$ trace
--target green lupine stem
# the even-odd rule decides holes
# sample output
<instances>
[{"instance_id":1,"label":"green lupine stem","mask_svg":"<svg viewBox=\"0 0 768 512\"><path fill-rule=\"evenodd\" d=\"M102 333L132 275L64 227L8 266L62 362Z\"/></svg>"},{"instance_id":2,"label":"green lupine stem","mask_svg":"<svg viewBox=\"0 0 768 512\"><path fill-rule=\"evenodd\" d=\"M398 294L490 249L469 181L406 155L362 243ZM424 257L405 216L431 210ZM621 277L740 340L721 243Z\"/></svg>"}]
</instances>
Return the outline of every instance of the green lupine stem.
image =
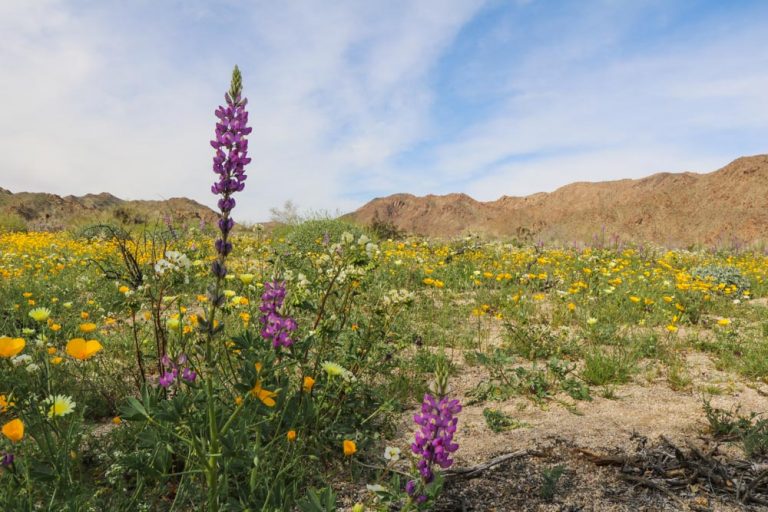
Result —
<instances>
[{"instance_id":1,"label":"green lupine stem","mask_svg":"<svg viewBox=\"0 0 768 512\"><path fill-rule=\"evenodd\" d=\"M222 277L217 277L211 303L210 313L207 319L207 330L205 356L208 371L205 377L205 386L207 406L209 434L208 459L206 466L208 489L208 512L215 512L218 508L218 477L219 433L215 407L215 399L213 385L213 376L215 368L215 363L213 359L213 343L214 323ZM223 260L223 254L219 258Z\"/></svg>"}]
</instances>

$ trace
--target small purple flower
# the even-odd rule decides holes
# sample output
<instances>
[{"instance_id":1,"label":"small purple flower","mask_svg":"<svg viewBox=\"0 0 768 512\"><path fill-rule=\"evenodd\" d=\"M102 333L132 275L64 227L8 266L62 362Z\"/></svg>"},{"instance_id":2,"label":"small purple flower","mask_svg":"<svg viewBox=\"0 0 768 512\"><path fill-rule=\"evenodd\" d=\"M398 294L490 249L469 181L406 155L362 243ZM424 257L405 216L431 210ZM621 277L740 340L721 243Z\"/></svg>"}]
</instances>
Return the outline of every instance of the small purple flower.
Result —
<instances>
[{"instance_id":1,"label":"small purple flower","mask_svg":"<svg viewBox=\"0 0 768 512\"><path fill-rule=\"evenodd\" d=\"M409 496L413 496L415 492L416 488L416 481L414 480L410 480L406 483L405 487L405 491Z\"/></svg>"},{"instance_id":2,"label":"small purple flower","mask_svg":"<svg viewBox=\"0 0 768 512\"><path fill-rule=\"evenodd\" d=\"M167 389L177 381L179 377L188 383L192 383L197 379L197 374L188 366L181 368L179 367L187 365L188 361L186 354L182 353L177 356L175 361L166 354L161 358L161 362L166 371L161 374L158 379L158 385Z\"/></svg>"},{"instance_id":3,"label":"small purple flower","mask_svg":"<svg viewBox=\"0 0 768 512\"><path fill-rule=\"evenodd\" d=\"M280 311L283 306L286 293L285 283L275 281L265 283L264 287L265 291L262 295L262 303L259 309L262 313L258 321L263 325L260 333L262 337L272 342L273 348L286 347L290 347L295 342L289 335L296 330L298 326L296 320L289 316L283 316Z\"/></svg>"},{"instance_id":4,"label":"small purple flower","mask_svg":"<svg viewBox=\"0 0 768 512\"><path fill-rule=\"evenodd\" d=\"M161 387L166 388L170 387L170 385L174 383L177 377L178 373L177 369L175 367L169 371L163 373L158 379L158 383Z\"/></svg>"},{"instance_id":5,"label":"small purple flower","mask_svg":"<svg viewBox=\"0 0 768 512\"><path fill-rule=\"evenodd\" d=\"M2 457L0 457L0 466L5 467L12 465L15 459L14 455L11 453L7 452L3 452Z\"/></svg>"},{"instance_id":6,"label":"small purple flower","mask_svg":"<svg viewBox=\"0 0 768 512\"><path fill-rule=\"evenodd\" d=\"M197 376L195 372L188 367L182 370L182 374L181 375L182 379L190 383L193 383L196 379Z\"/></svg>"}]
</instances>

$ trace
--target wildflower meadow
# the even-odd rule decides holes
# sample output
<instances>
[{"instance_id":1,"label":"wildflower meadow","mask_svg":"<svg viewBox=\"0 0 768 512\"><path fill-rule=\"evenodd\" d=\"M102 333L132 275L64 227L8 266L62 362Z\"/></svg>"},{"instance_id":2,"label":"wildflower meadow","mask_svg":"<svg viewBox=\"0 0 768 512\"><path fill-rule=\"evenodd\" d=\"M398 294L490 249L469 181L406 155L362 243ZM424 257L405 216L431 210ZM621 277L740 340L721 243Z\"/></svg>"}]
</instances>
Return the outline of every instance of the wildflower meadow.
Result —
<instances>
[{"instance_id":1,"label":"wildflower meadow","mask_svg":"<svg viewBox=\"0 0 768 512\"><path fill-rule=\"evenodd\" d=\"M249 154L259 143L251 138L244 81L236 67L224 103L215 110L211 192L218 200L217 224L93 225L74 231L0 233L0 499L2 510L228 511L427 510L439 508L442 490L461 460L472 460L463 433L467 405L480 406L486 432L517 428L514 413L497 411L493 405L517 396L541 408L560 402L572 407L621 393L621 385L655 380L681 393L722 394L727 386L697 387L683 357L688 353L703 353L735 381L758 385L768 379L768 326L762 301L768 292L768 257L761 251L670 250L649 245L538 246L468 237L449 241L404 237L334 219L313 219L268 229L236 223L238 193L248 186ZM481 370L482 378L465 390L461 375L467 367Z\"/></svg>"}]
</instances>

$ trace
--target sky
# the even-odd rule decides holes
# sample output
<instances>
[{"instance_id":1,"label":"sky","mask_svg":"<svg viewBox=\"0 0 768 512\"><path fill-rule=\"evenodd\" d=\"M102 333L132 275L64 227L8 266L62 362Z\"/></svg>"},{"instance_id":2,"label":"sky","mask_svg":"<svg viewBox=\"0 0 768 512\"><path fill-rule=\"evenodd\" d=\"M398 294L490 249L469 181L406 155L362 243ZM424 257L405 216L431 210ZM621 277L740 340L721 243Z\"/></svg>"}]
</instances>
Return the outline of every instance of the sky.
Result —
<instances>
[{"instance_id":1,"label":"sky","mask_svg":"<svg viewBox=\"0 0 768 512\"><path fill-rule=\"evenodd\" d=\"M768 1L678 0L411 0L322 1L190 0L0 0L0 186L14 191L50 192L62 195L108 192L125 199L157 199L186 196L213 207L211 159L216 107L223 102L233 65L241 67L252 127L248 179L233 215L237 220L264 221L289 199L305 213L349 212L374 198L402 192L419 195L463 192L483 201L553 190L571 182L637 178L657 172L713 171L740 156L768 153Z\"/></svg>"}]
</instances>

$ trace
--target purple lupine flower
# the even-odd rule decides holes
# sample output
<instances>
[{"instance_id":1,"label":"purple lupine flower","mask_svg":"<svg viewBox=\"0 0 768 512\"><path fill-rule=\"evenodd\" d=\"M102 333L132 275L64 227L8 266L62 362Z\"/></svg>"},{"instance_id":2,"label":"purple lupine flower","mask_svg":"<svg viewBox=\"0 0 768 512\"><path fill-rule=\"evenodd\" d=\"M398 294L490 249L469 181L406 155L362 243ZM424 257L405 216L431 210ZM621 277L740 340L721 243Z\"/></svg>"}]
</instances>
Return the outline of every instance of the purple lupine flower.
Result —
<instances>
[{"instance_id":1,"label":"purple lupine flower","mask_svg":"<svg viewBox=\"0 0 768 512\"><path fill-rule=\"evenodd\" d=\"M191 383L195 381L197 376L196 372L195 372L190 368L188 367L183 369L181 375L182 379L186 381Z\"/></svg>"},{"instance_id":2,"label":"purple lupine flower","mask_svg":"<svg viewBox=\"0 0 768 512\"><path fill-rule=\"evenodd\" d=\"M411 447L413 453L421 457L417 465L424 484L429 484L434 478L433 467L437 465L444 469L450 467L454 461L449 456L460 447L453 440L458 420L455 416L462 410L458 400L452 400L445 397L438 400L425 393L421 409L421 414L414 415L413 421L421 427L415 434L415 439Z\"/></svg>"},{"instance_id":3,"label":"purple lupine flower","mask_svg":"<svg viewBox=\"0 0 768 512\"><path fill-rule=\"evenodd\" d=\"M294 341L289 335L297 329L297 322L291 316L283 316L280 311L282 309L286 293L285 282L266 282L264 286L265 291L262 295L262 303L259 309L262 313L259 320L262 325L261 334L262 337L272 342L273 347L278 348L282 346L287 347L291 346Z\"/></svg>"},{"instance_id":4,"label":"purple lupine flower","mask_svg":"<svg viewBox=\"0 0 768 512\"><path fill-rule=\"evenodd\" d=\"M215 113L218 119L215 130L215 139L210 142L215 151L213 159L213 170L218 176L218 180L210 187L213 194L221 196L218 202L220 212L218 224L220 231L220 238L214 243L219 258L212 264L212 272L218 280L226 276L225 258L232 251L232 245L228 240L228 236L234 225L234 221L230 217L230 213L237 203L231 195L243 190L246 177L244 167L252 160L247 156L248 148L248 141L245 137L251 133L252 128L248 127L248 113L245 109L248 100L241 97L242 89L242 79L239 69L236 65L233 71L230 90L225 94L226 106L219 106Z\"/></svg>"},{"instance_id":5,"label":"purple lupine flower","mask_svg":"<svg viewBox=\"0 0 768 512\"><path fill-rule=\"evenodd\" d=\"M183 352L177 356L175 361L166 354L161 358L161 362L167 371L162 372L158 379L158 385L166 389L176 382L179 377L189 383L193 383L197 379L197 374L188 366L180 368L188 363L188 357Z\"/></svg>"},{"instance_id":6,"label":"purple lupine flower","mask_svg":"<svg viewBox=\"0 0 768 512\"><path fill-rule=\"evenodd\" d=\"M15 458L13 454L8 452L3 452L2 457L0 457L0 467L7 467L13 464Z\"/></svg>"},{"instance_id":7,"label":"purple lupine flower","mask_svg":"<svg viewBox=\"0 0 768 512\"><path fill-rule=\"evenodd\" d=\"M158 383L162 388L167 388L174 383L177 377L178 373L177 368L172 368L172 370L162 373L158 379Z\"/></svg>"}]
</instances>

